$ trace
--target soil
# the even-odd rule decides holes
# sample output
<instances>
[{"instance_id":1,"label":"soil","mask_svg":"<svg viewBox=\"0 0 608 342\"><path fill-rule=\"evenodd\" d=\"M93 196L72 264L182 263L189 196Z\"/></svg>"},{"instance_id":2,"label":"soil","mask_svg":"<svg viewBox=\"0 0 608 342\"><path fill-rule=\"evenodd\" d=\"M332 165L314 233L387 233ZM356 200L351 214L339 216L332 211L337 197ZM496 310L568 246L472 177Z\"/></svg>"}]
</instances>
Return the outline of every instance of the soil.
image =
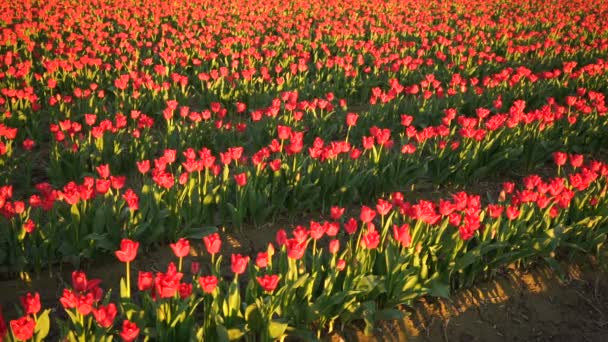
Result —
<instances>
[{"instance_id":1,"label":"soil","mask_svg":"<svg viewBox=\"0 0 608 342\"><path fill-rule=\"evenodd\" d=\"M407 309L409 316L400 321L382 322L376 327L374 336L364 336L360 330L352 330L332 337L334 341L455 341L608 341L608 273L598 265L587 261L566 266L563 278L547 267L542 266L526 271L511 270L492 280L458 292L449 299L421 298L412 309Z\"/></svg>"}]
</instances>

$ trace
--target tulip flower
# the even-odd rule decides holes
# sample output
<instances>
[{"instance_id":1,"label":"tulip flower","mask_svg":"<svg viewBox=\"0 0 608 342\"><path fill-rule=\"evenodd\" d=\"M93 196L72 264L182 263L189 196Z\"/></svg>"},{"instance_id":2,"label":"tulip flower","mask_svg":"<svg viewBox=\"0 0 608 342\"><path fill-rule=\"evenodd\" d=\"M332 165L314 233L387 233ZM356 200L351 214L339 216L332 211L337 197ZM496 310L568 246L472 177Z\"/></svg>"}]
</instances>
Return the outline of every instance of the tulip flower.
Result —
<instances>
[{"instance_id":1,"label":"tulip flower","mask_svg":"<svg viewBox=\"0 0 608 342\"><path fill-rule=\"evenodd\" d=\"M124 294L126 298L130 298L130 262L134 260L137 254L137 251L139 246L139 242L133 241L129 239L123 239L121 242L120 249L115 252L116 256L120 261L125 263L126 271L126 291Z\"/></svg>"}]
</instances>

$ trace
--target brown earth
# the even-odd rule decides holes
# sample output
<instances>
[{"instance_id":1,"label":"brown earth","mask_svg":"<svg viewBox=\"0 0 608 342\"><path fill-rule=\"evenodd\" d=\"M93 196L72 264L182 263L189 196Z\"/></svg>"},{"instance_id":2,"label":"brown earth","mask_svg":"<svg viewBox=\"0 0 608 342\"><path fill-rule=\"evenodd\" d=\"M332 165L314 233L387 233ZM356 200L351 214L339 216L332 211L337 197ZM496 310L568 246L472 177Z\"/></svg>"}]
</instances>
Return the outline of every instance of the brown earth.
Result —
<instances>
[{"instance_id":1,"label":"brown earth","mask_svg":"<svg viewBox=\"0 0 608 342\"><path fill-rule=\"evenodd\" d=\"M333 336L334 341L455 341L608 341L608 272L599 265L585 261L566 266L562 281L554 271L544 266L539 266L527 271L510 270L492 280L458 292L449 299L421 298L412 309L406 309L410 315L401 321L383 322L377 325L374 336L367 337L357 330L346 331L340 336Z\"/></svg>"}]
</instances>

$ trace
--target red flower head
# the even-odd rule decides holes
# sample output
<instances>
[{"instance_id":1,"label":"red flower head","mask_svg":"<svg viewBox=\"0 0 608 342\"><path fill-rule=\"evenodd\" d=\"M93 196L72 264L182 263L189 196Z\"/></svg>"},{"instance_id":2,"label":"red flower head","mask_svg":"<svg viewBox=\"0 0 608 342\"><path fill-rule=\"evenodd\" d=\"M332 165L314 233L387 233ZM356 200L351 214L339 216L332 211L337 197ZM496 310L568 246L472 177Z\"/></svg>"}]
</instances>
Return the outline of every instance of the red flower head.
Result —
<instances>
[{"instance_id":1,"label":"red flower head","mask_svg":"<svg viewBox=\"0 0 608 342\"><path fill-rule=\"evenodd\" d=\"M232 272L236 274L236 275L244 273L246 269L248 263L250 259L249 256L243 257L242 255L238 254L232 254L231 259L231 268Z\"/></svg>"},{"instance_id":2,"label":"red flower head","mask_svg":"<svg viewBox=\"0 0 608 342\"><path fill-rule=\"evenodd\" d=\"M130 262L134 260L137 254L138 249L139 245L139 242L133 241L129 239L122 239L119 250L115 252L116 257L122 262Z\"/></svg>"},{"instance_id":3,"label":"red flower head","mask_svg":"<svg viewBox=\"0 0 608 342\"><path fill-rule=\"evenodd\" d=\"M157 273L155 280L155 289L157 294L162 298L169 298L173 297L178 290L180 283L181 279L183 275L181 272L177 272L175 265L172 263L170 263L166 273Z\"/></svg>"},{"instance_id":4,"label":"red flower head","mask_svg":"<svg viewBox=\"0 0 608 342\"><path fill-rule=\"evenodd\" d=\"M180 238L176 243L169 244L174 253L178 258L182 258L188 255L190 248L189 240L188 240L184 238Z\"/></svg>"},{"instance_id":5,"label":"red flower head","mask_svg":"<svg viewBox=\"0 0 608 342\"><path fill-rule=\"evenodd\" d=\"M358 222L354 218L350 218L345 224L344 227L347 234L351 235L355 233L357 231L358 227Z\"/></svg>"},{"instance_id":6,"label":"red flower head","mask_svg":"<svg viewBox=\"0 0 608 342\"><path fill-rule=\"evenodd\" d=\"M247 184L247 177L246 173L241 173L234 176L235 181L239 187L241 187Z\"/></svg>"},{"instance_id":7,"label":"red flower head","mask_svg":"<svg viewBox=\"0 0 608 342\"><path fill-rule=\"evenodd\" d=\"M34 320L28 316L24 316L16 320L11 320L10 325L14 336L19 340L24 341L28 340L33 337L36 324Z\"/></svg>"},{"instance_id":8,"label":"red flower head","mask_svg":"<svg viewBox=\"0 0 608 342\"><path fill-rule=\"evenodd\" d=\"M203 239L206 249L209 253L213 255L218 253L220 251L221 245L221 241L220 237L218 233L213 233L213 234L203 237Z\"/></svg>"},{"instance_id":9,"label":"red flower head","mask_svg":"<svg viewBox=\"0 0 608 342\"><path fill-rule=\"evenodd\" d=\"M128 206L131 211L134 211L139 209L139 198L135 192L131 189L130 188L126 190L126 191L122 196L125 201L126 201Z\"/></svg>"},{"instance_id":10,"label":"red flower head","mask_svg":"<svg viewBox=\"0 0 608 342\"><path fill-rule=\"evenodd\" d=\"M7 334L8 330L2 313L2 308L0 305L0 342L1 342L6 334Z\"/></svg>"},{"instance_id":11,"label":"red flower head","mask_svg":"<svg viewBox=\"0 0 608 342\"><path fill-rule=\"evenodd\" d=\"M345 208L341 208L337 206L333 206L330 210L330 215L332 219L337 221L338 220L341 218L345 210Z\"/></svg>"},{"instance_id":12,"label":"red flower head","mask_svg":"<svg viewBox=\"0 0 608 342\"><path fill-rule=\"evenodd\" d=\"M305 252L307 245L307 240L301 241L297 240L299 239L293 238L295 239L288 239L286 242L287 253L289 258L291 259L295 259L297 260L302 258Z\"/></svg>"},{"instance_id":13,"label":"red flower head","mask_svg":"<svg viewBox=\"0 0 608 342\"><path fill-rule=\"evenodd\" d=\"M62 297L61 296L60 301L63 307L67 309L71 309L75 308L78 304L78 299L76 295L70 290L68 289L64 289Z\"/></svg>"},{"instance_id":14,"label":"red flower head","mask_svg":"<svg viewBox=\"0 0 608 342\"><path fill-rule=\"evenodd\" d=\"M199 280L199 284L204 292L207 293L213 293L218 283L218 279L216 276L210 275L212 276L203 276L199 277L198 282Z\"/></svg>"},{"instance_id":15,"label":"red flower head","mask_svg":"<svg viewBox=\"0 0 608 342\"><path fill-rule=\"evenodd\" d=\"M98 279L94 279L88 280L86 274L81 271L72 271L72 279L73 289L77 292L85 292L97 287L102 281Z\"/></svg>"},{"instance_id":16,"label":"red flower head","mask_svg":"<svg viewBox=\"0 0 608 342\"><path fill-rule=\"evenodd\" d=\"M411 237L409 231L409 226L408 224L404 224L400 227L396 226L398 225L393 225L393 236L395 240L396 241L402 246L408 248L411 244Z\"/></svg>"},{"instance_id":17,"label":"red flower head","mask_svg":"<svg viewBox=\"0 0 608 342\"><path fill-rule=\"evenodd\" d=\"M331 240L329 244L329 252L332 254L338 253L340 245L340 241L336 239L332 240Z\"/></svg>"},{"instance_id":18,"label":"red flower head","mask_svg":"<svg viewBox=\"0 0 608 342\"><path fill-rule=\"evenodd\" d=\"M377 203L376 208L378 212L381 216L383 216L387 215L390 211L392 207L392 205L390 202L383 199L379 199Z\"/></svg>"},{"instance_id":19,"label":"red flower head","mask_svg":"<svg viewBox=\"0 0 608 342\"><path fill-rule=\"evenodd\" d=\"M277 127L278 133L278 138L281 140L286 140L290 138L291 132L291 127L287 126L278 125Z\"/></svg>"},{"instance_id":20,"label":"red flower head","mask_svg":"<svg viewBox=\"0 0 608 342\"><path fill-rule=\"evenodd\" d=\"M572 167L577 168L583 165L583 155L579 154L571 154L570 157L570 162L572 166Z\"/></svg>"},{"instance_id":21,"label":"red flower head","mask_svg":"<svg viewBox=\"0 0 608 342\"><path fill-rule=\"evenodd\" d=\"M126 342L130 342L136 339L140 331L136 324L131 322L127 320L126 319L123 323L122 331L120 333L120 337Z\"/></svg>"},{"instance_id":22,"label":"red flower head","mask_svg":"<svg viewBox=\"0 0 608 342\"><path fill-rule=\"evenodd\" d=\"M200 263L198 262L192 261L190 265L190 273L193 274L198 274L200 271Z\"/></svg>"},{"instance_id":23,"label":"red flower head","mask_svg":"<svg viewBox=\"0 0 608 342\"><path fill-rule=\"evenodd\" d=\"M140 162L136 162L139 172L143 174L147 173L150 169L150 161L148 160L144 160Z\"/></svg>"},{"instance_id":24,"label":"red flower head","mask_svg":"<svg viewBox=\"0 0 608 342\"><path fill-rule=\"evenodd\" d=\"M26 314L30 315L31 314L36 314L40 311L41 307L39 292L38 294L37 292L33 294L32 293L28 293L24 296L20 297L21 302L23 306L25 313Z\"/></svg>"},{"instance_id":25,"label":"red flower head","mask_svg":"<svg viewBox=\"0 0 608 342\"><path fill-rule=\"evenodd\" d=\"M107 179L110 175L110 169L108 164L104 164L102 165L98 165L100 166L96 167L97 172L100 178Z\"/></svg>"},{"instance_id":26,"label":"red flower head","mask_svg":"<svg viewBox=\"0 0 608 342\"><path fill-rule=\"evenodd\" d=\"M360 216L360 220L364 223L368 223L372 221L376 215L376 212L372 209L366 206L362 206Z\"/></svg>"},{"instance_id":27,"label":"red flower head","mask_svg":"<svg viewBox=\"0 0 608 342\"><path fill-rule=\"evenodd\" d=\"M181 299L185 299L189 297L192 293L192 284L186 283L181 283L179 287L179 294Z\"/></svg>"},{"instance_id":28,"label":"red flower head","mask_svg":"<svg viewBox=\"0 0 608 342\"><path fill-rule=\"evenodd\" d=\"M260 285L264 291L269 292L273 292L276 288L278 284L279 278L277 275L269 275L267 274L262 277L257 277L257 280Z\"/></svg>"},{"instance_id":29,"label":"red flower head","mask_svg":"<svg viewBox=\"0 0 608 342\"><path fill-rule=\"evenodd\" d=\"M276 241L279 246L282 246L286 244L287 238L287 234L285 230L283 229L278 230L276 236Z\"/></svg>"},{"instance_id":30,"label":"red flower head","mask_svg":"<svg viewBox=\"0 0 608 342\"><path fill-rule=\"evenodd\" d=\"M355 113L348 113L346 116L346 125L349 127L355 126L357 122L358 118L358 115Z\"/></svg>"},{"instance_id":31,"label":"red flower head","mask_svg":"<svg viewBox=\"0 0 608 342\"><path fill-rule=\"evenodd\" d=\"M510 221L518 218L520 214L520 210L515 206L508 206L506 210L506 215Z\"/></svg>"},{"instance_id":32,"label":"red flower head","mask_svg":"<svg viewBox=\"0 0 608 342\"><path fill-rule=\"evenodd\" d=\"M117 314L117 310L114 303L110 303L106 306L100 305L97 309L93 309L93 315L96 321L99 326L106 329L111 327Z\"/></svg>"},{"instance_id":33,"label":"red flower head","mask_svg":"<svg viewBox=\"0 0 608 342\"><path fill-rule=\"evenodd\" d=\"M146 291L152 289L154 285L154 276L152 272L145 272L139 271L138 276L138 289L141 291Z\"/></svg>"},{"instance_id":34,"label":"red flower head","mask_svg":"<svg viewBox=\"0 0 608 342\"><path fill-rule=\"evenodd\" d=\"M311 221L310 224L310 235L313 239L318 240L322 238L326 231L325 226L315 221Z\"/></svg>"},{"instance_id":35,"label":"red flower head","mask_svg":"<svg viewBox=\"0 0 608 342\"><path fill-rule=\"evenodd\" d=\"M78 312L84 316L88 315L92 311L94 302L95 302L95 298L91 292L88 292L88 293L78 296L78 300L77 307Z\"/></svg>"},{"instance_id":36,"label":"red flower head","mask_svg":"<svg viewBox=\"0 0 608 342\"><path fill-rule=\"evenodd\" d=\"M325 232L327 236L333 237L337 235L339 231L339 227L340 227L339 223L335 222L326 222L328 221L324 222Z\"/></svg>"},{"instance_id":37,"label":"red flower head","mask_svg":"<svg viewBox=\"0 0 608 342\"><path fill-rule=\"evenodd\" d=\"M339 271L341 271L345 269L346 265L346 264L345 260L342 259L338 260L338 261L336 265L336 269Z\"/></svg>"},{"instance_id":38,"label":"red flower head","mask_svg":"<svg viewBox=\"0 0 608 342\"><path fill-rule=\"evenodd\" d=\"M259 252L256 258L256 266L259 268L263 268L267 267L268 263L269 256L267 252Z\"/></svg>"},{"instance_id":39,"label":"red flower head","mask_svg":"<svg viewBox=\"0 0 608 342\"><path fill-rule=\"evenodd\" d=\"M362 236L361 242L361 246L367 249L374 249L378 247L380 240L380 236L377 230L372 230Z\"/></svg>"},{"instance_id":40,"label":"red flower head","mask_svg":"<svg viewBox=\"0 0 608 342\"><path fill-rule=\"evenodd\" d=\"M28 233L30 233L30 234L34 232L36 225L31 219L28 219L23 225L24 230Z\"/></svg>"},{"instance_id":41,"label":"red flower head","mask_svg":"<svg viewBox=\"0 0 608 342\"><path fill-rule=\"evenodd\" d=\"M553 158L556 165L561 166L565 165L567 161L567 154L563 152L559 152L559 151L553 153Z\"/></svg>"}]
</instances>

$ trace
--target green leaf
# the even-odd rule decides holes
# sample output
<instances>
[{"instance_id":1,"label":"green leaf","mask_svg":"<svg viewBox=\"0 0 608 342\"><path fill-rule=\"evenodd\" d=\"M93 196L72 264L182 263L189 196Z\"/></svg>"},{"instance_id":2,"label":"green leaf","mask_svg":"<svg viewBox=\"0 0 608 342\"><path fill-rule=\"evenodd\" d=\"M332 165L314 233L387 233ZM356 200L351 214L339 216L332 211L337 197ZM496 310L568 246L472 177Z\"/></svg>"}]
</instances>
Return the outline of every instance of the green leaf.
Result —
<instances>
[{"instance_id":1,"label":"green leaf","mask_svg":"<svg viewBox=\"0 0 608 342\"><path fill-rule=\"evenodd\" d=\"M230 285L229 290L227 301L228 307L228 317L238 316L242 316L241 313L241 300L239 291L238 284L233 281Z\"/></svg>"},{"instance_id":2,"label":"green leaf","mask_svg":"<svg viewBox=\"0 0 608 342\"><path fill-rule=\"evenodd\" d=\"M270 338L273 339L277 339L281 337L285 332L288 326L288 324L287 323L283 323L275 320L273 320L269 323L268 328L268 333Z\"/></svg>"},{"instance_id":3,"label":"green leaf","mask_svg":"<svg viewBox=\"0 0 608 342\"><path fill-rule=\"evenodd\" d=\"M35 341L44 341L44 340L48 334L50 329L50 320L49 315L51 310L49 309L45 309L38 317L38 318L35 329Z\"/></svg>"},{"instance_id":4,"label":"green leaf","mask_svg":"<svg viewBox=\"0 0 608 342\"><path fill-rule=\"evenodd\" d=\"M107 234L96 233L92 233L87 235L82 239L87 240L95 241L97 247L101 248L101 249L109 251L113 251L116 249L116 245L111 242Z\"/></svg>"},{"instance_id":5,"label":"green leaf","mask_svg":"<svg viewBox=\"0 0 608 342\"><path fill-rule=\"evenodd\" d=\"M405 317L406 313L402 311L395 309L384 309L382 310L377 312L376 315L376 320L399 320Z\"/></svg>"},{"instance_id":6,"label":"green leaf","mask_svg":"<svg viewBox=\"0 0 608 342\"><path fill-rule=\"evenodd\" d=\"M438 297L449 298L450 290L450 288L448 284L441 281L437 278L435 278L430 281L428 285L429 289L429 294L432 296Z\"/></svg>"},{"instance_id":7,"label":"green leaf","mask_svg":"<svg viewBox=\"0 0 608 342\"><path fill-rule=\"evenodd\" d=\"M213 226L204 226L202 227L194 227L190 228L184 232L184 236L183 237L187 239L201 239L204 237L214 233L217 232L217 227Z\"/></svg>"},{"instance_id":8,"label":"green leaf","mask_svg":"<svg viewBox=\"0 0 608 342\"><path fill-rule=\"evenodd\" d=\"M244 336L245 332L243 329L239 328L232 328L227 330L227 336L230 341L238 340Z\"/></svg>"},{"instance_id":9,"label":"green leaf","mask_svg":"<svg viewBox=\"0 0 608 342\"><path fill-rule=\"evenodd\" d=\"M129 296L129 289L127 288L126 279L123 277L121 277L120 284L120 297L123 298L128 298Z\"/></svg>"}]
</instances>

